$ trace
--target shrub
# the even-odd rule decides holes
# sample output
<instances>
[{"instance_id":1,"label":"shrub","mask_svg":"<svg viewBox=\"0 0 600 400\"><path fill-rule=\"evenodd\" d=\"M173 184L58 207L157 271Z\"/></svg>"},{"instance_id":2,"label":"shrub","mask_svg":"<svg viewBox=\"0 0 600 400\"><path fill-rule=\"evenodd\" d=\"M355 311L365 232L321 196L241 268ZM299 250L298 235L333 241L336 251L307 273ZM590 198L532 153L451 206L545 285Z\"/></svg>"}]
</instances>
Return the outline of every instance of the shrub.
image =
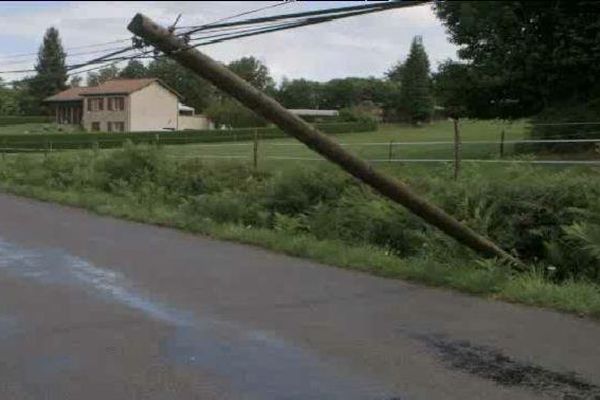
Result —
<instances>
[{"instance_id":1,"label":"shrub","mask_svg":"<svg viewBox=\"0 0 600 400\"><path fill-rule=\"evenodd\" d=\"M294 169L275 175L266 188L265 199L264 201L266 208L273 212L289 215L294 215L307 212L312 208L323 202L329 202L336 198L341 194L349 180L340 174L322 169L310 168L304 169Z\"/></svg>"},{"instance_id":2,"label":"shrub","mask_svg":"<svg viewBox=\"0 0 600 400\"><path fill-rule=\"evenodd\" d=\"M579 122L596 122L600 121L600 99L596 99L586 103L565 103L560 105L547 108L534 118L532 121L534 125L530 131L530 138L535 139L596 139L600 137L598 133L600 125L594 124L556 125L542 125L545 124L555 124ZM589 151L594 149L594 143L538 143L522 145L518 148L522 150L539 151L562 152L564 153L571 152Z\"/></svg>"},{"instance_id":3,"label":"shrub","mask_svg":"<svg viewBox=\"0 0 600 400\"><path fill-rule=\"evenodd\" d=\"M339 117L340 121L347 122L356 122L366 124L371 124L376 123L376 119L372 112L367 109L363 107L353 107L349 108L344 108L339 111Z\"/></svg>"},{"instance_id":4,"label":"shrub","mask_svg":"<svg viewBox=\"0 0 600 400\"><path fill-rule=\"evenodd\" d=\"M101 188L106 189L111 189L111 183L118 182L122 182L127 185L134 185L146 179L154 180L156 176L161 168L162 160L162 154L156 147L148 146L136 146L129 142L124 145L123 149L115 151L98 161L95 166L98 179L97 181Z\"/></svg>"},{"instance_id":5,"label":"shrub","mask_svg":"<svg viewBox=\"0 0 600 400\"><path fill-rule=\"evenodd\" d=\"M4 126L24 124L33 123L46 123L53 122L55 118L48 116L0 116L0 126Z\"/></svg>"}]
</instances>

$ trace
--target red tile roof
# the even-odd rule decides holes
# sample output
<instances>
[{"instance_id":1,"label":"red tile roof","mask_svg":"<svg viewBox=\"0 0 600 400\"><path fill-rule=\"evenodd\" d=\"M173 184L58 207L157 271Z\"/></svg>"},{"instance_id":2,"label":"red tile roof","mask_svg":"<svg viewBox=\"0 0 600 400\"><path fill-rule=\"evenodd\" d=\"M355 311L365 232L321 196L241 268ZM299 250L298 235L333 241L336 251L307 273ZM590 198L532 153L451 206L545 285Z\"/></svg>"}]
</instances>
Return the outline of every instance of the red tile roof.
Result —
<instances>
[{"instance_id":1,"label":"red tile roof","mask_svg":"<svg viewBox=\"0 0 600 400\"><path fill-rule=\"evenodd\" d=\"M159 80L155 78L146 78L144 79L115 79L107 81L95 87L90 87L88 91L85 92L85 95L115 94L129 94L145 87Z\"/></svg>"},{"instance_id":2,"label":"red tile roof","mask_svg":"<svg viewBox=\"0 0 600 400\"><path fill-rule=\"evenodd\" d=\"M177 96L181 98L181 95L169 87L160 80L156 78L145 78L143 79L115 79L107 81L95 87L89 87L71 88L45 99L45 101L71 101L82 100L82 96L93 95L120 94L129 94L139 90L155 82L157 82Z\"/></svg>"},{"instance_id":3,"label":"red tile roof","mask_svg":"<svg viewBox=\"0 0 600 400\"><path fill-rule=\"evenodd\" d=\"M45 99L45 101L49 102L64 101L75 101L82 100L81 95L91 88L85 87L74 87L65 90L56 94Z\"/></svg>"}]
</instances>

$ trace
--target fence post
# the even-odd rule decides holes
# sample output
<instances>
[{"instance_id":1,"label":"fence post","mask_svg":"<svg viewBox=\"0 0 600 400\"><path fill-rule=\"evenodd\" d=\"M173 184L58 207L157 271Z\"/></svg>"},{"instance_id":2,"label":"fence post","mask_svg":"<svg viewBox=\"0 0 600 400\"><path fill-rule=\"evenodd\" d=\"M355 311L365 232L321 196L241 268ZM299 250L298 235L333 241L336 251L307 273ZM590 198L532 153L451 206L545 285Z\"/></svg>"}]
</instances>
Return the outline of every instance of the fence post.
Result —
<instances>
[{"instance_id":1,"label":"fence post","mask_svg":"<svg viewBox=\"0 0 600 400\"><path fill-rule=\"evenodd\" d=\"M253 156L253 165L255 170L257 170L258 164L258 131L256 128L254 131L254 137Z\"/></svg>"},{"instance_id":2,"label":"fence post","mask_svg":"<svg viewBox=\"0 0 600 400\"><path fill-rule=\"evenodd\" d=\"M505 131L503 128L501 132L500 145L500 158L503 158L504 154L504 147L505 135Z\"/></svg>"},{"instance_id":3,"label":"fence post","mask_svg":"<svg viewBox=\"0 0 600 400\"><path fill-rule=\"evenodd\" d=\"M155 144L158 148L158 146L160 142L160 137L158 133L156 133L155 136Z\"/></svg>"},{"instance_id":4,"label":"fence post","mask_svg":"<svg viewBox=\"0 0 600 400\"><path fill-rule=\"evenodd\" d=\"M390 141L389 145L388 156L388 160L391 164L392 157L393 147L393 141Z\"/></svg>"},{"instance_id":5,"label":"fence post","mask_svg":"<svg viewBox=\"0 0 600 400\"><path fill-rule=\"evenodd\" d=\"M454 125L454 179L457 180L458 178L460 167L460 139L459 122L458 118L453 119Z\"/></svg>"}]
</instances>

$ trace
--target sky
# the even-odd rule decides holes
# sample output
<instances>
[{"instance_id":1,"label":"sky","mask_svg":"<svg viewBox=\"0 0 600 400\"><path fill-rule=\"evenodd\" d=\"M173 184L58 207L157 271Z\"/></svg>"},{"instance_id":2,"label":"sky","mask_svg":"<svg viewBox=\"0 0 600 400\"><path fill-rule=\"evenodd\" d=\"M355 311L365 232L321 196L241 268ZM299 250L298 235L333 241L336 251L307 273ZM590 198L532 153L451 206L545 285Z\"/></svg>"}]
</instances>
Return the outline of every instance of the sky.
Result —
<instances>
[{"instance_id":1,"label":"sky","mask_svg":"<svg viewBox=\"0 0 600 400\"><path fill-rule=\"evenodd\" d=\"M419 6L380 12L331 22L201 47L201 51L224 63L246 56L255 56L267 65L273 77L279 82L284 76L290 79L301 78L320 81L351 76L364 77L372 76L381 77L395 62L406 58L412 38L416 35L421 35L433 69L444 60L456 57L456 47L448 41L444 28L428 4ZM58 28L65 49L82 46L132 37L125 27L138 11L164 25L171 25L178 14L183 14L179 24L183 26L209 23L242 12L278 3L274 1L190 2L161 2L17 2L5 1L0 3L0 71L33 68L35 55L15 57L16 54L35 53L41 43L45 29L51 26ZM243 18L371 3L363 1L294 1ZM81 62L95 55L68 56L67 63ZM25 75L0 73L0 77L7 82ZM71 50L71 53L104 49L100 48ZM106 45L107 49L121 46L127 43Z\"/></svg>"}]
</instances>

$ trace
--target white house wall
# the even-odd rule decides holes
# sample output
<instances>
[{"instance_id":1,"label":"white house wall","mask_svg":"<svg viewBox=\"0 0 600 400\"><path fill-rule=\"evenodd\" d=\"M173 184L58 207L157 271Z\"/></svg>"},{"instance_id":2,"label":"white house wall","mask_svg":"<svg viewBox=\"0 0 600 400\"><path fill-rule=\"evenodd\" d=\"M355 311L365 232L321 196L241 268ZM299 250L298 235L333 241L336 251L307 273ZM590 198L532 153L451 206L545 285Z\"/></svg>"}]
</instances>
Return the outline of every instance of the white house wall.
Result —
<instances>
[{"instance_id":1,"label":"white house wall","mask_svg":"<svg viewBox=\"0 0 600 400\"><path fill-rule=\"evenodd\" d=\"M174 130L178 129L178 98L171 92L158 83L155 82L142 89L130 94L130 125L129 130L134 132L137 131Z\"/></svg>"}]
</instances>

